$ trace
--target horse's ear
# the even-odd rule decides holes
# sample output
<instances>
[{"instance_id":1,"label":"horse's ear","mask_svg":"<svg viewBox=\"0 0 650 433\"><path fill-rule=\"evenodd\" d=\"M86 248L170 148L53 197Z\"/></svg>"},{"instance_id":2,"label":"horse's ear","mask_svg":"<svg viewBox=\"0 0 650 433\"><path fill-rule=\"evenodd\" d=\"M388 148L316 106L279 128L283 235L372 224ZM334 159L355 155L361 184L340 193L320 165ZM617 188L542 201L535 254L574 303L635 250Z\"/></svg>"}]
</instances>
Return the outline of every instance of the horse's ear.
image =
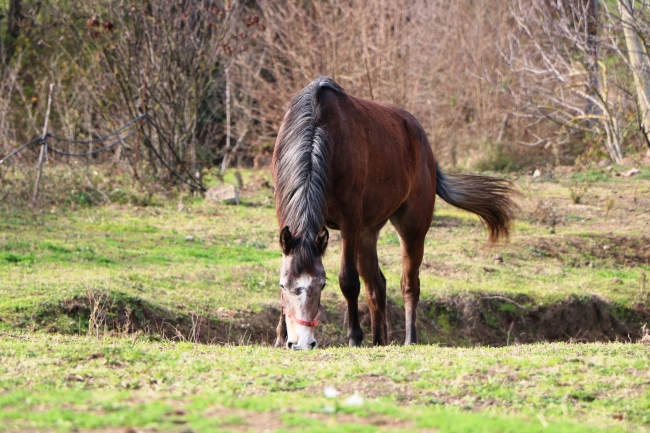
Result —
<instances>
[{"instance_id":1,"label":"horse's ear","mask_svg":"<svg viewBox=\"0 0 650 433\"><path fill-rule=\"evenodd\" d=\"M324 254L328 244L329 234L328 229L324 226L323 226L319 234L317 235L316 240L316 244L321 255Z\"/></svg>"},{"instance_id":2,"label":"horse's ear","mask_svg":"<svg viewBox=\"0 0 650 433\"><path fill-rule=\"evenodd\" d=\"M282 251L284 255L289 255L292 246L293 240L292 235L288 226L285 226L282 230L280 234L280 244Z\"/></svg>"}]
</instances>

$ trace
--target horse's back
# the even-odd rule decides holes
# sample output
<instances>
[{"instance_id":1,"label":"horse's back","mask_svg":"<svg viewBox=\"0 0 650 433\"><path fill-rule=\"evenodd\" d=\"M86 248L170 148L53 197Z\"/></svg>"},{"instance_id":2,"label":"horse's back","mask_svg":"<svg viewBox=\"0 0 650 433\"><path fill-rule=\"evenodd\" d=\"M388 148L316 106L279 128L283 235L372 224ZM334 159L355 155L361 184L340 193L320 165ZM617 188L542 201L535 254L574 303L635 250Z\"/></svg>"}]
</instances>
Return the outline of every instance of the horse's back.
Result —
<instances>
[{"instance_id":1,"label":"horse's back","mask_svg":"<svg viewBox=\"0 0 650 433\"><path fill-rule=\"evenodd\" d=\"M417 120L406 110L393 106L362 99L323 88L319 95L321 110L321 121L329 136L332 148L330 166L330 208L334 207L340 212L360 213L364 226L377 224L386 219L415 192L430 195L432 208L435 194L435 162L426 134Z\"/></svg>"}]
</instances>

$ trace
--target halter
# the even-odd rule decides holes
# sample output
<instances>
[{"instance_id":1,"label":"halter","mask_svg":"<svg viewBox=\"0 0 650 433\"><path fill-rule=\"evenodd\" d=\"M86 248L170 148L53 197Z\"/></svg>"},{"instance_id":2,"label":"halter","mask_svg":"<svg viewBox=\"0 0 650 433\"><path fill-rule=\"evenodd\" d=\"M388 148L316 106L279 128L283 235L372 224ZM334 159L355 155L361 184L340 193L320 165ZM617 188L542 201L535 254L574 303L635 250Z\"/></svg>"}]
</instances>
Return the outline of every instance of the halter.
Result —
<instances>
[{"instance_id":1,"label":"halter","mask_svg":"<svg viewBox=\"0 0 650 433\"><path fill-rule=\"evenodd\" d=\"M282 314L286 315L288 317L298 324L304 326L311 327L315 327L317 326L319 322L317 319L319 315L320 303L319 301L319 305L318 310L316 316L310 321L301 320L286 312L284 305L284 294L281 290L282 310Z\"/></svg>"}]
</instances>

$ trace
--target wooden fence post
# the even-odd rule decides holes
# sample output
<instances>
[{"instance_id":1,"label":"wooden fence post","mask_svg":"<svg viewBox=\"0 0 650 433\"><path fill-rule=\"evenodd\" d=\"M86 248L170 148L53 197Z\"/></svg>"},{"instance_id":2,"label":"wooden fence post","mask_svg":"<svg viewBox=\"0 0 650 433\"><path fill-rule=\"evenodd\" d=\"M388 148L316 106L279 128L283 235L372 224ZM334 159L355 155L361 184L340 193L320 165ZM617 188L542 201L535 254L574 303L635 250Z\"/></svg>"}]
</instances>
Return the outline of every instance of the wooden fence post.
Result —
<instances>
[{"instance_id":1,"label":"wooden fence post","mask_svg":"<svg viewBox=\"0 0 650 433\"><path fill-rule=\"evenodd\" d=\"M44 124L43 133L41 139L41 148L38 163L38 169L35 184L32 202L34 204L36 204L39 192L39 186L42 173L42 169L47 145L47 136L49 120L51 106L51 102L54 86L53 82L49 88L48 100Z\"/></svg>"}]
</instances>

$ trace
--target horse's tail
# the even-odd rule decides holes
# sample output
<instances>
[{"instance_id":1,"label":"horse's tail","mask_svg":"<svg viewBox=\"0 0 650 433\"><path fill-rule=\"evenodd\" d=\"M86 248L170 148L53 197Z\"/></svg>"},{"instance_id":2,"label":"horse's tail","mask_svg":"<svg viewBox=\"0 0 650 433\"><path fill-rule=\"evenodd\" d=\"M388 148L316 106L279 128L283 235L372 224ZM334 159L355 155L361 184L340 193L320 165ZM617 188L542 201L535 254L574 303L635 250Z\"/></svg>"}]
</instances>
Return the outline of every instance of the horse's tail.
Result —
<instances>
[{"instance_id":1,"label":"horse's tail","mask_svg":"<svg viewBox=\"0 0 650 433\"><path fill-rule=\"evenodd\" d=\"M515 213L519 208L511 196L517 193L511 182L505 179L479 175L455 174L444 174L436 162L436 194L448 203L454 206L476 214L489 229L489 242L495 242L502 238L507 240L514 219Z\"/></svg>"}]
</instances>

